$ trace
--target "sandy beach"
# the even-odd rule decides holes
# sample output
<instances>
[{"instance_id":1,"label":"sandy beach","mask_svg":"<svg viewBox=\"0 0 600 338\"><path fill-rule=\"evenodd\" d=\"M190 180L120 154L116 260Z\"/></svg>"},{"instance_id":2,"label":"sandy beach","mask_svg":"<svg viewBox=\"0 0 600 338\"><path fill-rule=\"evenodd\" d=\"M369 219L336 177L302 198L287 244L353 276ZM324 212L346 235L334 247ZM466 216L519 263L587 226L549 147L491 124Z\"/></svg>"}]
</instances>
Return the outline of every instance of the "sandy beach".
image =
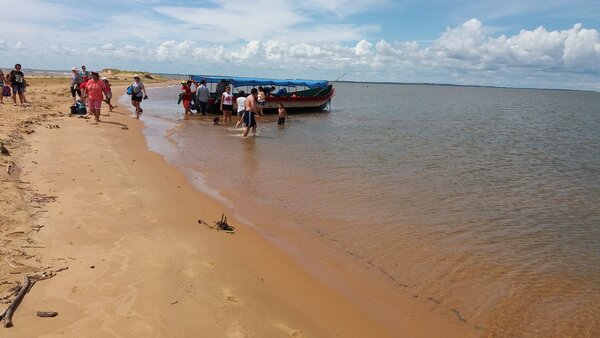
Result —
<instances>
[{"instance_id":1,"label":"sandy beach","mask_svg":"<svg viewBox=\"0 0 600 338\"><path fill-rule=\"evenodd\" d=\"M145 124L130 117L128 107L119 106L113 113L103 104L101 122L69 115L68 78L31 78L27 94L31 107L16 107L7 98L0 108L0 138L12 154L1 158L0 191L0 298L1 312L8 306L25 275L54 277L36 282L13 316L13 328L0 327L1 335L7 337L100 337L104 336L183 337L462 337L474 335L450 314L446 316L430 315L427 308L419 307L408 299L395 299L387 305L385 318L377 318L370 309L378 304L357 304L304 270L301 265L250 227L231 219L235 235L217 231L197 222L201 219L212 226L226 209L216 201L194 189L182 174L148 149L142 131ZM110 77L116 102L130 79L120 76ZM36 317L36 311L57 311L59 316L52 318ZM167 80L145 80L146 85L168 84ZM5 169L12 162L10 173Z\"/></svg>"}]
</instances>

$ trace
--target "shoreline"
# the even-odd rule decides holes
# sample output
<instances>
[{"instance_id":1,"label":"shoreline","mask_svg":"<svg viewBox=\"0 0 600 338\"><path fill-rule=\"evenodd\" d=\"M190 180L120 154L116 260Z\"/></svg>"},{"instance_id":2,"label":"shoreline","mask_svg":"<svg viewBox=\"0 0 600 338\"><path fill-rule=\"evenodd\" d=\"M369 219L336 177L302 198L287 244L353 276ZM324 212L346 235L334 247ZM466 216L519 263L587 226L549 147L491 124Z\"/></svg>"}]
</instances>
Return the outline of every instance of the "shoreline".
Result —
<instances>
[{"instance_id":1,"label":"shoreline","mask_svg":"<svg viewBox=\"0 0 600 338\"><path fill-rule=\"evenodd\" d=\"M187 336L201 333L210 336L345 336L447 336L450 331L461 337L466 330L446 319L423 318L428 309L416 309L408 304L390 304L399 309L397 326L387 328L358 304L354 304L305 270L293 259L250 227L234 220L236 235L220 233L198 224L198 218L210 223L219 218L224 206L194 188L187 178L161 156L149 150L143 133L144 123L130 118L128 108L121 106L96 126L91 121L59 114L50 117L50 124L61 128L35 128L36 132L26 137L22 150L15 153L19 170L12 179L36 193L39 212L32 213L33 203L22 197L26 215L20 219L20 228L39 227L38 232L1 228L5 237L16 232L36 248L27 253L40 262L24 273L36 273L49 266L54 269L69 267L54 278L39 282L25 298L14 317L15 327L4 331L7 336L34 336L58 334L77 335L86 332L119 335ZM48 320L34 317L37 310L59 311L59 316ZM41 111L59 109L55 106L70 99L43 106ZM113 92L122 92L126 86L113 84ZM1 262L3 271L10 273L11 267ZM23 271L19 271L12 280L21 279ZM35 109L39 101L31 99Z\"/></svg>"}]
</instances>

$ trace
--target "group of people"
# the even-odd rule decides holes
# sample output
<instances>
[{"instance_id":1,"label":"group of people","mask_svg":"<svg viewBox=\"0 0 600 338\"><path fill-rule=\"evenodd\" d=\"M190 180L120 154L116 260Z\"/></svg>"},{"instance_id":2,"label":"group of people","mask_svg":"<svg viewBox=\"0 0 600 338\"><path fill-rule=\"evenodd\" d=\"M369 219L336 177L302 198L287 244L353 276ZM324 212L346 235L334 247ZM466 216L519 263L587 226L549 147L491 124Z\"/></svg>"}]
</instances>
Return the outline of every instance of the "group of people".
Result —
<instances>
[{"instance_id":1,"label":"group of people","mask_svg":"<svg viewBox=\"0 0 600 338\"><path fill-rule=\"evenodd\" d=\"M72 68L72 74L70 82L70 90L73 101L73 106L79 108L77 109L86 113L86 107L89 108L91 114L95 115L95 121L99 123L102 102L105 102L109 107L111 113L116 106L112 105L111 101L113 96L109 80L105 77L100 78L99 72L93 71L89 72L84 64L79 71L76 66ZM141 101L148 98L145 88L141 80L140 76L136 74L133 78L133 82L130 87L131 102L135 109L135 116L138 120L143 111L140 105Z\"/></svg>"},{"instance_id":2,"label":"group of people","mask_svg":"<svg viewBox=\"0 0 600 338\"><path fill-rule=\"evenodd\" d=\"M25 79L25 76L21 69L21 64L16 64L13 69L6 76L0 68L0 87L2 88L2 92L0 96L0 104L4 104L4 97L12 97L13 102L16 107L18 105L16 99L17 95L18 95L21 106L26 107L30 105L25 96L26 88L28 85Z\"/></svg>"},{"instance_id":3,"label":"group of people","mask_svg":"<svg viewBox=\"0 0 600 338\"><path fill-rule=\"evenodd\" d=\"M89 108L91 114L93 114L96 122L100 121L101 106L103 101L109 106L109 111L113 111L116 106L113 106L111 102L112 96L111 85L106 77L100 78L99 72L93 71L88 71L85 65L83 65L80 72L76 67L71 68L72 72L70 83L70 91L73 101L73 106L78 107L79 111L86 111L86 107Z\"/></svg>"},{"instance_id":4,"label":"group of people","mask_svg":"<svg viewBox=\"0 0 600 338\"><path fill-rule=\"evenodd\" d=\"M266 98L276 87L264 88L261 86L252 89L249 96L242 90L238 92L237 98L232 94L230 85L223 79L216 86L217 105L222 113L223 124L228 125L232 123L232 112L236 110L238 119L236 124L236 128L243 124L244 128L243 136L246 137L251 129L256 134L257 124L257 117L263 116L263 108L266 103ZM206 81L201 79L200 83L193 80L181 81L181 87L180 100L183 105L185 118L192 114L191 111L193 107L202 115L206 115L210 94L209 90L206 86ZM284 125L287 118L287 113L282 103L278 106L278 125ZM212 122L216 125L221 125L216 117Z\"/></svg>"}]
</instances>

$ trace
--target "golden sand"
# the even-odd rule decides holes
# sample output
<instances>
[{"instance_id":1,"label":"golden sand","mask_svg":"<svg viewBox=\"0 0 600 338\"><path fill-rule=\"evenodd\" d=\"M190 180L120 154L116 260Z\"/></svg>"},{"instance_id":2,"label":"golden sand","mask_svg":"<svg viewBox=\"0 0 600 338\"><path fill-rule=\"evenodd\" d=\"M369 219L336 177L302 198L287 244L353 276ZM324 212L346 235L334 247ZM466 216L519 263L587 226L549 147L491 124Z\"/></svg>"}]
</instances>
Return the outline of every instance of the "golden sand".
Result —
<instances>
[{"instance_id":1,"label":"golden sand","mask_svg":"<svg viewBox=\"0 0 600 338\"><path fill-rule=\"evenodd\" d=\"M383 324L361 305L352 302L309 274L281 250L258 235L254 229L234 221L235 235L219 232L198 223L199 218L210 224L219 219L224 207L192 187L183 175L156 154L149 151L142 133L143 122L132 119L126 106L110 113L104 104L100 123L68 114L71 101L67 78L31 78L27 94L31 107L15 107L8 99L0 108L0 137L12 154L0 158L0 289L1 313L25 275L57 274L52 278L37 282L25 298L13 317L14 328L0 328L2 337L64 336L69 337L137 336L150 337L419 337L467 336L466 330L444 319L426 318L427 309L415 309L407 304L393 304L390 317L398 317L394 324ZM115 101L130 80L119 73L111 79ZM40 310L59 312L55 318L38 318L35 313ZM5 169L11 162L15 163L10 175ZM159 79L144 83L160 84L168 81Z\"/></svg>"}]
</instances>

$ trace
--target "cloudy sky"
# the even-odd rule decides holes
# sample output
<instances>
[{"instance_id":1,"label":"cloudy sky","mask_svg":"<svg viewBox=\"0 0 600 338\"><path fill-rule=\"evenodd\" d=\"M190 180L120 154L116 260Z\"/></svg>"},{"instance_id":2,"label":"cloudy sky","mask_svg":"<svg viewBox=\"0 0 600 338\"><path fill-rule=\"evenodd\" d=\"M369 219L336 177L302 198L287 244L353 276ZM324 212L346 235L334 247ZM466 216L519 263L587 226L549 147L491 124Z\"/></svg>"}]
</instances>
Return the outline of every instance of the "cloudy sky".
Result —
<instances>
[{"instance_id":1,"label":"cloudy sky","mask_svg":"<svg viewBox=\"0 0 600 338\"><path fill-rule=\"evenodd\" d=\"M600 90L600 0L453 0L304 0L300 1L254 0L105 0L101 2L64 0L20 0L2 16L0 35L0 67L11 68L18 61L26 68L65 70L85 64L91 69L114 68L171 73L319 79L333 80L345 73L344 80L414 82Z\"/></svg>"}]
</instances>

